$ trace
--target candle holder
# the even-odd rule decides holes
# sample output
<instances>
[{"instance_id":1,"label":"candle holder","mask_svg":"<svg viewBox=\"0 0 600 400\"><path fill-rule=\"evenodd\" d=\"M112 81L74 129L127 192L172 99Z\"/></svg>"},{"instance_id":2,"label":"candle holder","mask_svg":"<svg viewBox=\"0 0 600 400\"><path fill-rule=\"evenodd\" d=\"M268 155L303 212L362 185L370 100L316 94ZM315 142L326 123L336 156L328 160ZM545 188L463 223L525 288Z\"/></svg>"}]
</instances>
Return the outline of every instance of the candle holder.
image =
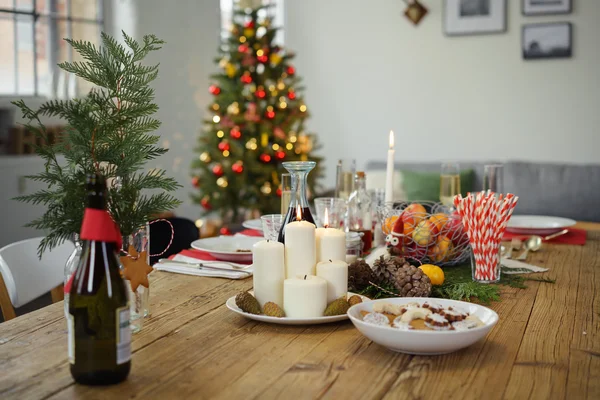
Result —
<instances>
[{"instance_id":1,"label":"candle holder","mask_svg":"<svg viewBox=\"0 0 600 400\"><path fill-rule=\"evenodd\" d=\"M278 235L278 241L284 244L285 232L285 226L291 222L298 220L307 221L316 225L310 209L306 194L307 182L308 173L316 167L316 162L312 161L296 161L294 162L283 162L282 165L292 176L292 188L290 202L285 218Z\"/></svg>"}]
</instances>

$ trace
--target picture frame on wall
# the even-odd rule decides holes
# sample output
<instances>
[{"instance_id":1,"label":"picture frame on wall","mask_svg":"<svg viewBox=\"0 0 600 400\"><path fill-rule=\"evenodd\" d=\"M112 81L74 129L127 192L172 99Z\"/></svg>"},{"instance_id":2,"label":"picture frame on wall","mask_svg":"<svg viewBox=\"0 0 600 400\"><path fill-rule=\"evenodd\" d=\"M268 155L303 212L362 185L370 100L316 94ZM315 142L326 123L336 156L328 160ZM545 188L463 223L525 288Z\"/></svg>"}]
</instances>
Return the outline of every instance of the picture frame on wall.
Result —
<instances>
[{"instance_id":1,"label":"picture frame on wall","mask_svg":"<svg viewBox=\"0 0 600 400\"><path fill-rule=\"evenodd\" d=\"M572 11L572 4L573 0L522 0L522 14L526 16L550 15L563 14L570 14Z\"/></svg>"},{"instance_id":2,"label":"picture frame on wall","mask_svg":"<svg viewBox=\"0 0 600 400\"><path fill-rule=\"evenodd\" d=\"M573 50L572 29L572 24L568 22L557 22L555 23L550 23L528 24L523 26L522 33L522 44L523 58L527 60L561 58L568 58L572 57Z\"/></svg>"},{"instance_id":3,"label":"picture frame on wall","mask_svg":"<svg viewBox=\"0 0 600 400\"><path fill-rule=\"evenodd\" d=\"M506 32L507 0L444 0L444 20L443 28L445 35L452 36L486 34L501 33Z\"/></svg>"}]
</instances>

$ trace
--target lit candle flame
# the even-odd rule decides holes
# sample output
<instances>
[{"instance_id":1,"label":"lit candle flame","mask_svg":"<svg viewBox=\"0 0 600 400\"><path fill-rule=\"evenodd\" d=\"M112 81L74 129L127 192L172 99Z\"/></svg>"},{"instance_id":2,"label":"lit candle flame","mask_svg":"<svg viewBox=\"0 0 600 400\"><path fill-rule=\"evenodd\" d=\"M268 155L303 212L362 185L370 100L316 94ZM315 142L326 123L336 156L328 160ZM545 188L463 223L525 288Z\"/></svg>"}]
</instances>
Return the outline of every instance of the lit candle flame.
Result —
<instances>
[{"instance_id":1,"label":"lit candle flame","mask_svg":"<svg viewBox=\"0 0 600 400\"><path fill-rule=\"evenodd\" d=\"M394 149L394 135L393 131L390 131L389 138L389 147L390 149Z\"/></svg>"},{"instance_id":2,"label":"lit candle flame","mask_svg":"<svg viewBox=\"0 0 600 400\"><path fill-rule=\"evenodd\" d=\"M328 209L326 207L324 215L324 227L327 228L329 227Z\"/></svg>"},{"instance_id":3,"label":"lit candle flame","mask_svg":"<svg viewBox=\"0 0 600 400\"><path fill-rule=\"evenodd\" d=\"M301 221L302 219L302 210L299 204L297 206L297 211L296 218L297 216L297 221Z\"/></svg>"}]
</instances>

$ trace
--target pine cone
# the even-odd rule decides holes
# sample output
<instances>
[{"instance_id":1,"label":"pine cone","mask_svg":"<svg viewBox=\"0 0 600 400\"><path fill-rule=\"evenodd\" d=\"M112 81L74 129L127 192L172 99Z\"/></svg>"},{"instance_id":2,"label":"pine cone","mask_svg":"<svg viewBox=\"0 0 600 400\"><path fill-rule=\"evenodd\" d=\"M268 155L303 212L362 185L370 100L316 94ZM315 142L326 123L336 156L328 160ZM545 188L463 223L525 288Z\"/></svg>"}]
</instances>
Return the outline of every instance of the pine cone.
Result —
<instances>
[{"instance_id":1,"label":"pine cone","mask_svg":"<svg viewBox=\"0 0 600 400\"><path fill-rule=\"evenodd\" d=\"M399 292L400 296L407 297L426 297L430 295L431 291L431 283L429 277L423 273L420 269L412 265L406 264L397 270L393 284Z\"/></svg>"},{"instance_id":2,"label":"pine cone","mask_svg":"<svg viewBox=\"0 0 600 400\"><path fill-rule=\"evenodd\" d=\"M360 291L364 289L370 285L369 281L375 281L374 273L370 266L363 260L357 260L349 265L348 270L348 289L355 292Z\"/></svg>"},{"instance_id":3,"label":"pine cone","mask_svg":"<svg viewBox=\"0 0 600 400\"><path fill-rule=\"evenodd\" d=\"M393 284L396 280L395 276L397 271L404 266L409 265L404 258L398 257L393 257L385 258L385 256L381 256L379 259L374 262L373 269L374 274L376 279L380 284L384 284L389 283Z\"/></svg>"}]
</instances>

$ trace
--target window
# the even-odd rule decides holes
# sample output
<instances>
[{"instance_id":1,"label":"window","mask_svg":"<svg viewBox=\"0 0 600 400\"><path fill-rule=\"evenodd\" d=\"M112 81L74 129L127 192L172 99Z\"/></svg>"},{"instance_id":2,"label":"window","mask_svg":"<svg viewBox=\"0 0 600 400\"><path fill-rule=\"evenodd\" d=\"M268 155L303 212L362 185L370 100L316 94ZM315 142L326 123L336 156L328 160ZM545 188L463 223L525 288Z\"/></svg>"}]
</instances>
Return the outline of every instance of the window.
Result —
<instances>
[{"instance_id":1,"label":"window","mask_svg":"<svg viewBox=\"0 0 600 400\"><path fill-rule=\"evenodd\" d=\"M79 61L80 57L62 38L70 38L89 41L99 45L101 31L103 27L103 0L0 0L0 47L2 53L0 57L0 96L38 96L50 98L69 98L86 93L91 88L90 84L62 71L56 64L65 61Z\"/></svg>"}]
</instances>

